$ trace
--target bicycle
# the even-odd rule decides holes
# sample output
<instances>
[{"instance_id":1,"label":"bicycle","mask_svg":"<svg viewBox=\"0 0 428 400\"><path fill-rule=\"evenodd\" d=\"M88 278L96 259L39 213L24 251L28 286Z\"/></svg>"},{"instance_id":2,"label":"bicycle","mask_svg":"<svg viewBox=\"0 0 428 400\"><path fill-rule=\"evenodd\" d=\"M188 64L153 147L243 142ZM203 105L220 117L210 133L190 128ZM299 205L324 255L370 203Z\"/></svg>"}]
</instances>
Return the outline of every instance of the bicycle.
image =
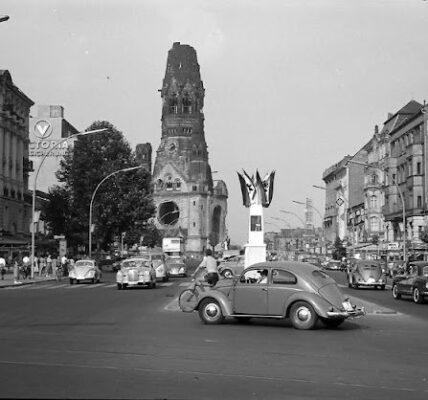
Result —
<instances>
[{"instance_id":1,"label":"bicycle","mask_svg":"<svg viewBox=\"0 0 428 400\"><path fill-rule=\"evenodd\" d=\"M180 309L184 312L190 312L194 311L199 301L199 292L205 292L206 288L210 288L214 286L214 285L208 283L202 278L200 279L193 279L194 282L192 286L188 288L183 290L180 294L178 300Z\"/></svg>"}]
</instances>

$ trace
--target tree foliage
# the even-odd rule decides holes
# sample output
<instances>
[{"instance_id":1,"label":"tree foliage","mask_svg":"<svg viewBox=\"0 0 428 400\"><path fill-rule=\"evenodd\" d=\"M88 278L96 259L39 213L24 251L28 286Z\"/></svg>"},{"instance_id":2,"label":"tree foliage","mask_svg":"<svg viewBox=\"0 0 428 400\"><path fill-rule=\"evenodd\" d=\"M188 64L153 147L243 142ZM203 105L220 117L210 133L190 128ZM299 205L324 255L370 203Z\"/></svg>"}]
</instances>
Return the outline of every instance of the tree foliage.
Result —
<instances>
[{"instance_id":1,"label":"tree foliage","mask_svg":"<svg viewBox=\"0 0 428 400\"><path fill-rule=\"evenodd\" d=\"M107 132L78 136L73 146L67 153L56 175L61 185L55 186L49 193L49 203L44 209L45 219L49 222L54 234L65 234L69 243L73 245L88 243L89 229L89 215L91 200L93 196L92 211L92 224L96 226L92 236L92 242L99 244L101 248L106 249L116 236L120 236L122 232L127 232L127 241L145 234L145 228L153 229L147 221L154 215L155 208L152 198L151 172L140 169L128 171L115 172L123 169L139 166L135 155L122 133L107 121L96 121L86 131L104 128L108 128Z\"/></svg>"},{"instance_id":2,"label":"tree foliage","mask_svg":"<svg viewBox=\"0 0 428 400\"><path fill-rule=\"evenodd\" d=\"M332 254L334 259L336 260L340 260L344 257L346 257L346 249L343 244L342 240L337 236L334 243L334 249Z\"/></svg>"}]
</instances>

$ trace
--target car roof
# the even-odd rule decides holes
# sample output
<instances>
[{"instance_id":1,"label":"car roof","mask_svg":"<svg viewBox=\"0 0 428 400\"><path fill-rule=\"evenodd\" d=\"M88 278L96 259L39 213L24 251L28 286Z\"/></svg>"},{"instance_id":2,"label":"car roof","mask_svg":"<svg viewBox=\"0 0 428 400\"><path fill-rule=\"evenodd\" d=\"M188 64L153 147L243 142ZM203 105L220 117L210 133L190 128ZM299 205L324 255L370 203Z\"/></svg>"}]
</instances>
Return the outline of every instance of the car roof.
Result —
<instances>
[{"instance_id":1,"label":"car roof","mask_svg":"<svg viewBox=\"0 0 428 400\"><path fill-rule=\"evenodd\" d=\"M356 260L355 263L360 265L361 264L379 264L383 263L379 260Z\"/></svg>"},{"instance_id":2,"label":"car roof","mask_svg":"<svg viewBox=\"0 0 428 400\"><path fill-rule=\"evenodd\" d=\"M245 269L254 268L258 268L262 269L267 268L274 268L285 269L290 272L294 273L298 275L307 275L311 274L314 270L321 270L320 268L311 264L303 262L293 261L265 261L267 262L257 263L252 265Z\"/></svg>"}]
</instances>

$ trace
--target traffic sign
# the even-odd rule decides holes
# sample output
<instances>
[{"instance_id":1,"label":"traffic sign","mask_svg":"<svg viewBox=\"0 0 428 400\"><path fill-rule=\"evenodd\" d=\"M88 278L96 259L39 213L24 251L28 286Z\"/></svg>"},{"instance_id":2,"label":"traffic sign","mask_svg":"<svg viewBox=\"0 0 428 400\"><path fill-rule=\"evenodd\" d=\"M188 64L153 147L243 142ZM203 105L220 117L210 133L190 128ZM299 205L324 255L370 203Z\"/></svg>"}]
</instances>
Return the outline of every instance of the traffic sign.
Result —
<instances>
[{"instance_id":1,"label":"traffic sign","mask_svg":"<svg viewBox=\"0 0 428 400\"><path fill-rule=\"evenodd\" d=\"M54 235L54 239L58 240L65 239L65 235Z\"/></svg>"},{"instance_id":2,"label":"traffic sign","mask_svg":"<svg viewBox=\"0 0 428 400\"><path fill-rule=\"evenodd\" d=\"M344 204L344 200L340 197L336 200L336 203L339 207L343 205Z\"/></svg>"}]
</instances>

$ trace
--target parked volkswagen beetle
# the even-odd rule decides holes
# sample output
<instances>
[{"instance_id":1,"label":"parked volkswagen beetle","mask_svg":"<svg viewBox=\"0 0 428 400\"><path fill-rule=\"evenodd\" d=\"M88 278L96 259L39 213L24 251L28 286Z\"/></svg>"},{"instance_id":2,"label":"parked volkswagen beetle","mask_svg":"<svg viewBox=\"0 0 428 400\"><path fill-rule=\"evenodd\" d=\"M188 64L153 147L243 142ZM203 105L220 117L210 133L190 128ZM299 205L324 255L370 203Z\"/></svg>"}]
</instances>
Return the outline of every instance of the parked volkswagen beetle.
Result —
<instances>
[{"instance_id":1,"label":"parked volkswagen beetle","mask_svg":"<svg viewBox=\"0 0 428 400\"><path fill-rule=\"evenodd\" d=\"M335 281L319 268L307 263L288 261L280 261L254 264L243 271L241 275L232 279L222 279L213 287L208 287L204 285L197 285L194 290L194 298L185 295L185 291L180 295L179 304L183 311L198 311L200 317L204 323L209 324L221 323L225 317L233 317L239 320L247 320L254 317L261 318L274 318L278 319L289 318L293 326L297 329L313 329L319 319L328 327L337 327L347 318L361 316L365 314L364 308L358 308L354 305L343 295ZM192 293L191 289L187 289L187 293Z\"/></svg>"}]
</instances>

